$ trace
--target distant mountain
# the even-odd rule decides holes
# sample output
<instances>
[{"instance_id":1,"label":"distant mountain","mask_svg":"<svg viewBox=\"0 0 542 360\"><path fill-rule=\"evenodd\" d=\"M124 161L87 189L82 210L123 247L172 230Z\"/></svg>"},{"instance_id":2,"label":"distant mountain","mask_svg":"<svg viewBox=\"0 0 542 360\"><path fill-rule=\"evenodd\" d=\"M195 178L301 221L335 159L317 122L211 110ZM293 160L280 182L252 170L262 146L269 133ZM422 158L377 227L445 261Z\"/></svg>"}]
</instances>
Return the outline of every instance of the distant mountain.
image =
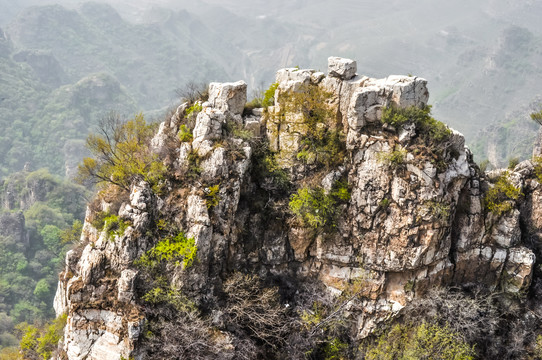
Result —
<instances>
[{"instance_id":1,"label":"distant mountain","mask_svg":"<svg viewBox=\"0 0 542 360\"><path fill-rule=\"evenodd\" d=\"M542 3L534 1L483 0L474 4L465 0L453 2L418 0L407 5L399 0L376 4L368 1L342 0L330 7L329 2L304 0L267 2L261 1L208 0L204 2L163 0L154 2L111 0L111 4L85 3L75 8L72 2L61 1L64 5L25 6L38 3L32 0L17 2L0 0L2 10L0 39L0 123L5 130L0 139L0 177L21 169L25 162L34 162L36 167L47 166L56 174L69 173L80 156L83 139L102 114L112 110L122 111L128 115L141 111L155 115L163 113L177 101L176 89L191 81L233 81L246 78L250 89L263 88L275 80L273 69L290 66L310 67L325 71L327 57L333 55L358 59L358 72L372 77L411 73L428 79L432 91L430 99L435 117L464 133L478 161L488 157L497 165L501 165L511 156L527 157L536 133L528 117L530 106L541 93L537 80L540 76L539 64L542 59L542 27L536 15L542 13ZM59 104L60 88L78 83L93 74L108 77L108 83L116 86L96 87L87 104L72 101ZM57 129L62 122L70 130L60 136L48 134L48 129ZM507 146L493 142L496 138L507 141ZM515 119L514 127L506 126L511 116ZM528 143L523 147L513 146L519 142ZM498 131L500 136L487 136ZM500 152L491 151L498 145Z\"/></svg>"},{"instance_id":2,"label":"distant mountain","mask_svg":"<svg viewBox=\"0 0 542 360\"><path fill-rule=\"evenodd\" d=\"M19 170L29 161L36 167L48 166L55 174L71 173L84 152L83 142L89 131L105 113L114 110L129 116L140 111L151 112L155 110L165 111L175 100L175 89L192 79L207 80L223 76L225 72L210 56L212 49L220 46L219 41L198 21L185 12L171 14L170 25L136 25L125 22L111 6L88 2L77 11L54 5L28 8L6 27L6 35L0 43L0 79L3 85L0 90L0 124L4 130L0 137L0 177ZM200 43L194 33L204 36Z\"/></svg>"}]
</instances>

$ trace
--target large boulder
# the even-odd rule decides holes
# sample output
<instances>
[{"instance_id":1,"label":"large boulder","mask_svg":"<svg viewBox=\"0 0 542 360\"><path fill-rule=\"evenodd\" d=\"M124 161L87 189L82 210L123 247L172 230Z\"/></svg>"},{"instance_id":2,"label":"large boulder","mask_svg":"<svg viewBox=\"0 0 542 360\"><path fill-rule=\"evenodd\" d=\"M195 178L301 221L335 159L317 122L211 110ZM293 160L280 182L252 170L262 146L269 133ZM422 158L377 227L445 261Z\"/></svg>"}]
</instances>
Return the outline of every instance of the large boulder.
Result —
<instances>
[{"instance_id":1,"label":"large boulder","mask_svg":"<svg viewBox=\"0 0 542 360\"><path fill-rule=\"evenodd\" d=\"M229 112L233 114L242 114L245 105L247 101L247 84L243 81L240 81L232 83L218 83L214 82L209 84L209 101L215 109L224 112Z\"/></svg>"},{"instance_id":2,"label":"large boulder","mask_svg":"<svg viewBox=\"0 0 542 360\"><path fill-rule=\"evenodd\" d=\"M356 76L357 66L356 61L349 59L337 57L328 57L328 70L329 76L337 77L343 80L348 80Z\"/></svg>"}]
</instances>

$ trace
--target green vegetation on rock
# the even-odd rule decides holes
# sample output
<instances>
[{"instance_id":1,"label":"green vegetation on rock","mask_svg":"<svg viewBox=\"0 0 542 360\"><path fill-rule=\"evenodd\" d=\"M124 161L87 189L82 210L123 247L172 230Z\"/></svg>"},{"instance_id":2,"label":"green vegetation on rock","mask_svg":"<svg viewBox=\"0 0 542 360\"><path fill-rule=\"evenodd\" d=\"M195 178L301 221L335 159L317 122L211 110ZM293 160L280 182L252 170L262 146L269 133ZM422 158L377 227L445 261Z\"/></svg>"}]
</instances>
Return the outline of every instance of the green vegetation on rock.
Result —
<instances>
[{"instance_id":1,"label":"green vegetation on rock","mask_svg":"<svg viewBox=\"0 0 542 360\"><path fill-rule=\"evenodd\" d=\"M179 128L179 130L178 137L181 142L191 142L193 139L193 135L189 128L184 124L182 124Z\"/></svg>"},{"instance_id":2,"label":"green vegetation on rock","mask_svg":"<svg viewBox=\"0 0 542 360\"><path fill-rule=\"evenodd\" d=\"M347 202L350 198L350 194L347 185L341 182L337 182L334 187L330 192L326 192L322 187L301 187L296 193L291 196L289 204L290 209L295 216L305 225L315 229L322 228L332 228L336 227L337 216L339 215L339 205Z\"/></svg>"},{"instance_id":3,"label":"green vegetation on rock","mask_svg":"<svg viewBox=\"0 0 542 360\"><path fill-rule=\"evenodd\" d=\"M514 208L516 199L517 200L523 195L518 187L514 186L510 180L508 171L498 177L494 183L485 194L484 199L484 205L486 210L492 212L498 216Z\"/></svg>"},{"instance_id":4,"label":"green vegetation on rock","mask_svg":"<svg viewBox=\"0 0 542 360\"><path fill-rule=\"evenodd\" d=\"M179 232L176 236L169 236L164 239L159 241L153 248L148 251L137 260L136 264L145 268L152 270L159 266L161 262L171 262L177 266L181 265L185 268L190 267L196 259L197 249L194 238L187 238L183 232Z\"/></svg>"},{"instance_id":5,"label":"green vegetation on rock","mask_svg":"<svg viewBox=\"0 0 542 360\"><path fill-rule=\"evenodd\" d=\"M412 106L405 108L399 108L395 106L384 108L381 121L386 124L391 125L395 127L399 127L405 124L410 123L415 124L420 133L435 142L440 142L446 140L451 134L451 130L443 123L434 119L430 114L431 110L431 106L428 105L421 108L416 106Z\"/></svg>"},{"instance_id":6,"label":"green vegetation on rock","mask_svg":"<svg viewBox=\"0 0 542 360\"><path fill-rule=\"evenodd\" d=\"M149 144L154 133L155 127L146 123L142 114L138 114L132 119L125 122L116 114L112 113L101 122L99 134L90 134L87 140L87 146L93 157L84 158L83 163L79 165L79 181L83 182L90 181L100 184L114 184L125 190L129 190L131 183L137 180L143 180L149 183L155 191L159 191L167 170L156 154L152 153Z\"/></svg>"},{"instance_id":7,"label":"green vegetation on rock","mask_svg":"<svg viewBox=\"0 0 542 360\"><path fill-rule=\"evenodd\" d=\"M404 325L396 325L380 336L376 344L367 350L365 359L370 360L392 360L396 359L407 360L427 359L442 360L473 360L475 357L474 347L470 345L461 338L461 336L446 326L440 326L436 324L424 323L416 326Z\"/></svg>"},{"instance_id":8,"label":"green vegetation on rock","mask_svg":"<svg viewBox=\"0 0 542 360\"><path fill-rule=\"evenodd\" d=\"M396 168L404 163L406 159L407 151L398 144L395 149L389 152L382 152L378 154L378 160L387 165L393 168Z\"/></svg>"},{"instance_id":9,"label":"green vegetation on rock","mask_svg":"<svg viewBox=\"0 0 542 360\"><path fill-rule=\"evenodd\" d=\"M534 157L533 162L535 175L540 184L541 182L542 184L542 156L536 156L538 157Z\"/></svg>"},{"instance_id":10,"label":"green vegetation on rock","mask_svg":"<svg viewBox=\"0 0 542 360\"><path fill-rule=\"evenodd\" d=\"M328 168L339 165L343 162L345 155L345 140L344 135L340 129L336 128L336 124L334 109L327 103L331 97L331 93L327 92L318 86L306 85L296 92L288 93L281 93L279 100L283 112L282 116L289 114L301 115L303 123L306 128L306 132L303 137L300 146L296 155L297 159L309 165L323 165Z\"/></svg>"},{"instance_id":11,"label":"green vegetation on rock","mask_svg":"<svg viewBox=\"0 0 542 360\"><path fill-rule=\"evenodd\" d=\"M119 216L105 212L101 212L96 214L93 221L92 220L92 225L99 231L105 231L108 239L110 240L114 240L114 237L119 237L123 235L127 227L130 226L130 222L122 219Z\"/></svg>"},{"instance_id":12,"label":"green vegetation on rock","mask_svg":"<svg viewBox=\"0 0 542 360\"><path fill-rule=\"evenodd\" d=\"M206 203L207 208L210 209L218 205L220 200L220 196L219 193L220 189L219 185L212 185L214 186L210 186L206 189L207 191L205 195Z\"/></svg>"}]
</instances>

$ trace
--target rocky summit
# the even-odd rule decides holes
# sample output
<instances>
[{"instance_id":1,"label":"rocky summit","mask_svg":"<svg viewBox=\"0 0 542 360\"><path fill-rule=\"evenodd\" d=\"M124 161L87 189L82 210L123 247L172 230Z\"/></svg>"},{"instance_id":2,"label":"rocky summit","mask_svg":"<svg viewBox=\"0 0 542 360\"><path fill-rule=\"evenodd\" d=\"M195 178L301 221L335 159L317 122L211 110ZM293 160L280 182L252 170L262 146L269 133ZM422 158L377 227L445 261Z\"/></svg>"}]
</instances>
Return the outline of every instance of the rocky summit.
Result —
<instances>
[{"instance_id":1,"label":"rocky summit","mask_svg":"<svg viewBox=\"0 0 542 360\"><path fill-rule=\"evenodd\" d=\"M277 318L303 319L312 326L311 335L324 330L322 322L311 322L299 314L316 314L316 297L343 301L337 310L346 322L348 341L355 345L391 319L397 318L417 300L426 298L436 288L470 289L477 287L498 293L510 303L521 303L532 284L536 246L542 234L542 188L536 176L536 164L525 160L512 169L483 172L474 162L462 135L429 116L427 80L414 76L389 76L380 80L358 74L356 61L330 56L327 74L309 69L288 68L277 71L272 105L247 107L247 83L210 83L206 99L182 105L161 124L149 147L168 170L159 190L147 181L135 179L128 192L111 187L103 189L88 206L80 246L68 252L53 306L58 316L68 314L61 353L69 360L97 359L104 360L165 358L162 352L176 345L174 334L166 332L168 322L177 324L176 334L204 336L206 358L279 358L280 349L288 348L279 338L287 334L274 324L258 328L254 319L244 322L234 306L248 279L258 278L263 292L278 289ZM191 240L196 251L192 262L186 252L165 266L157 281L142 264L165 238L173 245L172 229ZM199 359L196 339L176 349L178 358ZM118 230L97 221L103 213L116 218ZM155 310L169 304L177 304L167 316ZM195 315L171 300L171 295L196 311ZM301 308L305 297L312 297L306 311ZM297 358L292 349L284 358Z\"/></svg>"}]
</instances>

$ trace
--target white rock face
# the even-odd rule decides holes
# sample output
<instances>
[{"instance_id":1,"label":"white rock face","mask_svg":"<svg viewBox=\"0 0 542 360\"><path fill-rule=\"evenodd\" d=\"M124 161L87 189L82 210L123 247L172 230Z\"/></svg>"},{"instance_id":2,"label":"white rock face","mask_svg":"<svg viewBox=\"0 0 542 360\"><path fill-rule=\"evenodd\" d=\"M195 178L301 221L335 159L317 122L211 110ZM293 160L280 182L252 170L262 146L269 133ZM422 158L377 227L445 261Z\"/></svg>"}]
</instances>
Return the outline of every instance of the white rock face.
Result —
<instances>
[{"instance_id":1,"label":"white rock face","mask_svg":"<svg viewBox=\"0 0 542 360\"><path fill-rule=\"evenodd\" d=\"M213 178L211 179L221 178L228 175L227 174L228 169L226 151L224 147L219 147L211 152L210 156L202 162L202 177Z\"/></svg>"},{"instance_id":2,"label":"white rock face","mask_svg":"<svg viewBox=\"0 0 542 360\"><path fill-rule=\"evenodd\" d=\"M172 135L176 135L179 130L180 122L184 115L185 110L188 106L188 103L182 103L176 110L176 111L169 120L164 122L160 124L158 131L151 141L151 147L154 152L158 154L166 150L168 140Z\"/></svg>"},{"instance_id":3,"label":"white rock face","mask_svg":"<svg viewBox=\"0 0 542 360\"><path fill-rule=\"evenodd\" d=\"M247 101L247 84L243 81L239 81L234 83L209 83L209 103L216 109L223 112L228 112L240 115L243 111L243 109Z\"/></svg>"},{"instance_id":4,"label":"white rock face","mask_svg":"<svg viewBox=\"0 0 542 360\"><path fill-rule=\"evenodd\" d=\"M278 97L281 91L284 92L290 92L288 91L296 92L300 90L302 86L307 85L311 83L311 77L315 70L309 70L293 68L286 68L277 71L276 76L276 82L279 84L278 89L279 91L275 93L275 103L278 103Z\"/></svg>"},{"instance_id":5,"label":"white rock face","mask_svg":"<svg viewBox=\"0 0 542 360\"><path fill-rule=\"evenodd\" d=\"M218 139L222 136L222 128L226 118L223 112L216 110L213 108L205 108L197 115L195 127L193 131L193 139L192 146L197 152L199 156L203 157L207 155L212 148L212 141Z\"/></svg>"},{"instance_id":6,"label":"white rock face","mask_svg":"<svg viewBox=\"0 0 542 360\"><path fill-rule=\"evenodd\" d=\"M128 268L141 252L140 247L146 248L148 244L135 236L137 229L146 231L157 205L149 185L143 181L131 187L130 204L124 204L119 212L120 216L132 223L120 237L109 238L105 231L98 233L87 220L84 225L82 239L89 242L81 252L71 251L66 255L66 268L61 275L54 303L57 316L67 314L67 323L64 334L63 348L69 360L108 359L118 360L120 356L130 358L143 324L138 320L143 318L134 302L134 290L137 270ZM119 274L118 278L111 277L107 272ZM91 216L87 210L87 219ZM129 332L132 337L125 337Z\"/></svg>"},{"instance_id":7,"label":"white rock face","mask_svg":"<svg viewBox=\"0 0 542 360\"><path fill-rule=\"evenodd\" d=\"M65 331L65 348L67 355L70 360L117 360L122 356L128 357L129 356L125 350L125 346L121 336L123 328L123 317L110 311L102 310L83 310L69 317Z\"/></svg>"}]
</instances>

